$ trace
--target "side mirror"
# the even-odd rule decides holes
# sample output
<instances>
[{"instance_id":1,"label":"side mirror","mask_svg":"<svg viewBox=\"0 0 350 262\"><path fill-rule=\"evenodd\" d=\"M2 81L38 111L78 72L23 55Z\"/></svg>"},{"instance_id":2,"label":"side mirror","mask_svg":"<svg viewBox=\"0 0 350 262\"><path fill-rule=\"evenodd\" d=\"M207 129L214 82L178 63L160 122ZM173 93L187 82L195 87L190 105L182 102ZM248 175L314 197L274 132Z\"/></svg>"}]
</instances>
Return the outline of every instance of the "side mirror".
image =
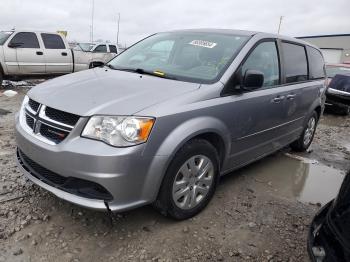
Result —
<instances>
[{"instance_id":1,"label":"side mirror","mask_svg":"<svg viewBox=\"0 0 350 262\"><path fill-rule=\"evenodd\" d=\"M24 44L22 43L10 42L8 45L8 47L13 48L17 48L22 46Z\"/></svg>"},{"instance_id":2,"label":"side mirror","mask_svg":"<svg viewBox=\"0 0 350 262\"><path fill-rule=\"evenodd\" d=\"M263 86L264 80L264 74L260 71L248 69L245 73L243 79L243 84L242 88L246 90L250 91L261 88Z\"/></svg>"}]
</instances>

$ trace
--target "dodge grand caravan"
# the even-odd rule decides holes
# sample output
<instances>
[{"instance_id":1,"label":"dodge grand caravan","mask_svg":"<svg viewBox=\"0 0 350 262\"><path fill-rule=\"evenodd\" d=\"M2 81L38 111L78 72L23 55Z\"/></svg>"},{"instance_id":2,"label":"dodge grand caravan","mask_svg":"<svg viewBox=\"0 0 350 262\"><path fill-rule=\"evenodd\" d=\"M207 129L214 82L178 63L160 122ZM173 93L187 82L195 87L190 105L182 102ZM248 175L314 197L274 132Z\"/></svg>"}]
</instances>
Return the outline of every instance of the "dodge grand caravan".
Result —
<instances>
[{"instance_id":1,"label":"dodge grand caravan","mask_svg":"<svg viewBox=\"0 0 350 262\"><path fill-rule=\"evenodd\" d=\"M325 97L325 74L323 57L317 48L299 40L272 34L232 30L182 30L155 34L135 44L102 67L84 71L50 80L31 89L24 100L16 120L17 156L19 167L30 180L61 198L82 206L99 210L122 211L152 203L163 214L178 219L186 219L200 212L212 198L220 177L288 145L299 151L306 150L312 141L318 120L323 112Z\"/></svg>"}]
</instances>

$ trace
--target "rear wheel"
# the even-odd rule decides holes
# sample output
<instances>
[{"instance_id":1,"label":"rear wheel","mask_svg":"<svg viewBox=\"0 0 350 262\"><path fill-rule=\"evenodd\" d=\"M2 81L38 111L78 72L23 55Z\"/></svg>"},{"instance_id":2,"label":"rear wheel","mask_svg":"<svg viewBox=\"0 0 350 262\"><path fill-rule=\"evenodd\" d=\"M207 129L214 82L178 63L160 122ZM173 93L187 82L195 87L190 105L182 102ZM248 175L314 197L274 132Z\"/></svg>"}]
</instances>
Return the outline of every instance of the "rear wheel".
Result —
<instances>
[{"instance_id":1,"label":"rear wheel","mask_svg":"<svg viewBox=\"0 0 350 262\"><path fill-rule=\"evenodd\" d=\"M314 111L312 115L309 118L307 124L298 140L294 141L291 145L291 148L296 151L301 152L305 151L308 149L311 144L314 137L317 125L318 119L318 115L316 111Z\"/></svg>"},{"instance_id":2,"label":"rear wheel","mask_svg":"<svg viewBox=\"0 0 350 262\"><path fill-rule=\"evenodd\" d=\"M162 214L180 220L189 218L197 214L204 209L211 199L215 191L218 179L219 167L218 155L216 150L207 140L194 139L183 146L175 155L166 173L157 199L154 205Z\"/></svg>"}]
</instances>

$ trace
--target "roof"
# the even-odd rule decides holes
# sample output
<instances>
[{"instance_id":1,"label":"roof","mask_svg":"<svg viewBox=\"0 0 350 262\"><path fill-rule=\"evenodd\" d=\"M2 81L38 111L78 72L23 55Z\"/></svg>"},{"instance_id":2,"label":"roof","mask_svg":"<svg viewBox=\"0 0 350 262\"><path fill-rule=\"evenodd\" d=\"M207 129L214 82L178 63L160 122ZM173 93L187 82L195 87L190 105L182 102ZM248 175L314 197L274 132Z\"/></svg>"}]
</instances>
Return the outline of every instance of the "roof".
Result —
<instances>
[{"instance_id":1,"label":"roof","mask_svg":"<svg viewBox=\"0 0 350 262\"><path fill-rule=\"evenodd\" d=\"M49 31L33 30L21 30L15 29L17 30L0 30L2 32L11 32L16 33L21 32L28 33L47 34L54 34L63 35L57 32Z\"/></svg>"},{"instance_id":2,"label":"roof","mask_svg":"<svg viewBox=\"0 0 350 262\"><path fill-rule=\"evenodd\" d=\"M227 34L238 35L247 36L251 36L259 32L243 30L228 29L224 29L206 28L202 28L200 29L186 29L167 31L168 32L184 32L203 33L212 33Z\"/></svg>"},{"instance_id":3,"label":"roof","mask_svg":"<svg viewBox=\"0 0 350 262\"><path fill-rule=\"evenodd\" d=\"M350 34L333 34L329 35L318 35L308 36L304 36L296 37L297 39L306 38L319 38L334 37L345 37L350 36Z\"/></svg>"},{"instance_id":4,"label":"roof","mask_svg":"<svg viewBox=\"0 0 350 262\"><path fill-rule=\"evenodd\" d=\"M244 36L251 36L258 35L263 38L278 38L286 41L290 41L313 47L318 49L319 48L312 44L296 38L282 35L263 32L253 31L242 30L228 29L202 28L204 29L187 29L179 30L165 31L170 33L173 32L184 32L205 33L209 33L228 34Z\"/></svg>"}]
</instances>

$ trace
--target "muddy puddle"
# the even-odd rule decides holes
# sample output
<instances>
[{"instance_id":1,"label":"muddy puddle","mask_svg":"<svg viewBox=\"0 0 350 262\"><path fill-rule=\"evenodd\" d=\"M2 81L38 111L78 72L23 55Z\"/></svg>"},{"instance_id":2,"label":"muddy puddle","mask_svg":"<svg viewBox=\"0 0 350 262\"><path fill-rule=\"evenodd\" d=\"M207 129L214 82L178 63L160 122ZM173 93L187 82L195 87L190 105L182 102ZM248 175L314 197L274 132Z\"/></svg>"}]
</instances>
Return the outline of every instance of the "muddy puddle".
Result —
<instances>
[{"instance_id":1,"label":"muddy puddle","mask_svg":"<svg viewBox=\"0 0 350 262\"><path fill-rule=\"evenodd\" d=\"M304 203L310 203L315 204L319 203L323 205L333 199L337 194L345 176L345 172L329 167L310 159L300 157L295 155L285 154L278 154L262 160L237 172L253 178L259 184L266 187L266 189L262 191L285 198L294 199Z\"/></svg>"}]
</instances>

